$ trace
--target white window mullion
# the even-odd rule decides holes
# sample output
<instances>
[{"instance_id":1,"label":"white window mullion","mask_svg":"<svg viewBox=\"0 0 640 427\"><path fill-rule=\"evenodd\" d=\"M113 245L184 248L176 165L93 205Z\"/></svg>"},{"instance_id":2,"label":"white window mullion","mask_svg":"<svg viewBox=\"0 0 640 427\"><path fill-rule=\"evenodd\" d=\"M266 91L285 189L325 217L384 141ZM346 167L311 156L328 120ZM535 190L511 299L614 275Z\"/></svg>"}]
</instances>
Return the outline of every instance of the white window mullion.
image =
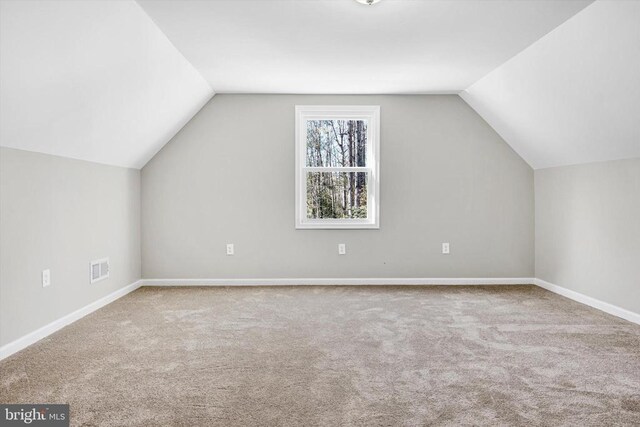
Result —
<instances>
[{"instance_id":1,"label":"white window mullion","mask_svg":"<svg viewBox=\"0 0 640 427\"><path fill-rule=\"evenodd\" d=\"M303 169L306 172L371 172L371 167L312 167L304 166Z\"/></svg>"}]
</instances>

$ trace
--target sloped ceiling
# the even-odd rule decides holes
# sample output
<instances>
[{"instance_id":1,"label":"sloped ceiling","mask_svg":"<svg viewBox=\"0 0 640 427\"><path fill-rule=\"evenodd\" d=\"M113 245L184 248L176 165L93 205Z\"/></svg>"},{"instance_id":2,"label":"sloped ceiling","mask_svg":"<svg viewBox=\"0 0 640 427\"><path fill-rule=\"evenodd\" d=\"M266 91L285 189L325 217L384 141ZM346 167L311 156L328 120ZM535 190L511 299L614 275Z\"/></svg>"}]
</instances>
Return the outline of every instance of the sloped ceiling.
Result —
<instances>
[{"instance_id":1,"label":"sloped ceiling","mask_svg":"<svg viewBox=\"0 0 640 427\"><path fill-rule=\"evenodd\" d=\"M525 50L474 84L460 95L535 169L556 166L617 159L640 157L640 0L607 0L595 2Z\"/></svg>"},{"instance_id":2,"label":"sloped ceiling","mask_svg":"<svg viewBox=\"0 0 640 427\"><path fill-rule=\"evenodd\" d=\"M0 4L0 145L120 166L140 168L212 97L213 91L210 86L155 25L135 1L5 1Z\"/></svg>"},{"instance_id":3,"label":"sloped ceiling","mask_svg":"<svg viewBox=\"0 0 640 427\"><path fill-rule=\"evenodd\" d=\"M383 1L369 8L353 1L233 0L202 1L182 0L140 0L144 10L134 0L112 0L0 1L0 145L127 167L141 168L214 94L212 87L221 92L308 93L459 93L463 98L534 168L625 158L640 156L640 1L633 0L481 1L477 0Z\"/></svg>"},{"instance_id":4,"label":"sloped ceiling","mask_svg":"<svg viewBox=\"0 0 640 427\"><path fill-rule=\"evenodd\" d=\"M347 93L351 94L384 93L458 93L588 5L592 0L490 0L431 0L427 1L385 0L372 6L363 5L351 0L222 0L210 1L188 0L138 0L141 5L175 45L219 93Z\"/></svg>"}]
</instances>

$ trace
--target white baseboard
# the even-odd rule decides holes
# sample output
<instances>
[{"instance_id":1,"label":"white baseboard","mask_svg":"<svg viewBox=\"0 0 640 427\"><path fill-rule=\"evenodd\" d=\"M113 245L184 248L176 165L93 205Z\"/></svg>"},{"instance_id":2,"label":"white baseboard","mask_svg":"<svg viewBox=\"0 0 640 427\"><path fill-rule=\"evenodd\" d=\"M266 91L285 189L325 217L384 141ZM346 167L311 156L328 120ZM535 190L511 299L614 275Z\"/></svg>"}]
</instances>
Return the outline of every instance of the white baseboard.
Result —
<instances>
[{"instance_id":1,"label":"white baseboard","mask_svg":"<svg viewBox=\"0 0 640 427\"><path fill-rule=\"evenodd\" d=\"M291 278L257 279L142 279L143 286L267 286L290 285L499 285L534 284L534 278Z\"/></svg>"},{"instance_id":2,"label":"white baseboard","mask_svg":"<svg viewBox=\"0 0 640 427\"><path fill-rule=\"evenodd\" d=\"M56 320L26 335L0 347L0 360L5 358L31 345L68 325L93 312L137 289L142 285L142 281L139 280L116 291L102 298Z\"/></svg>"},{"instance_id":3,"label":"white baseboard","mask_svg":"<svg viewBox=\"0 0 640 427\"><path fill-rule=\"evenodd\" d=\"M589 306L637 324L640 324L640 314L619 307L588 296L580 293L551 283L540 279L535 279L535 285L578 302Z\"/></svg>"}]
</instances>

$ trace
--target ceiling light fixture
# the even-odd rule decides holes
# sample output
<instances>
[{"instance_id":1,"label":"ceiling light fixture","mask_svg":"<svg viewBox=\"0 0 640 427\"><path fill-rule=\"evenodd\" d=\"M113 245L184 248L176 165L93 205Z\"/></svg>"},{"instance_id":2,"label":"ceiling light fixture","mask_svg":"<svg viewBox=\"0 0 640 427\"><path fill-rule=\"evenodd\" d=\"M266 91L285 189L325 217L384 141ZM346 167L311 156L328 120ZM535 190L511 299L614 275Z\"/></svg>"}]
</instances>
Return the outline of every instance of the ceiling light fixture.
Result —
<instances>
[{"instance_id":1,"label":"ceiling light fixture","mask_svg":"<svg viewBox=\"0 0 640 427\"><path fill-rule=\"evenodd\" d=\"M368 5L372 5L379 2L381 0L355 0L358 2L362 4Z\"/></svg>"}]
</instances>

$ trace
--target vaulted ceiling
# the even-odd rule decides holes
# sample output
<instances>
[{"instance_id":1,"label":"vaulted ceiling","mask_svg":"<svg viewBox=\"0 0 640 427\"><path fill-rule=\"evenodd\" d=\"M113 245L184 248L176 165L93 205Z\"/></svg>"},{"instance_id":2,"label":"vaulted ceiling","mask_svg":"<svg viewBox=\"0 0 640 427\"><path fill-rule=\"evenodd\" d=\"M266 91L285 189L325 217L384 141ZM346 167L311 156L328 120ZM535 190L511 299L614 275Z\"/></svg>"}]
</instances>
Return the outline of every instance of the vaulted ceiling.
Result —
<instances>
[{"instance_id":1,"label":"vaulted ceiling","mask_svg":"<svg viewBox=\"0 0 640 427\"><path fill-rule=\"evenodd\" d=\"M460 94L534 169L556 166L617 159L640 157L640 1L633 0L619 1L595 2Z\"/></svg>"},{"instance_id":2,"label":"vaulted ceiling","mask_svg":"<svg viewBox=\"0 0 640 427\"><path fill-rule=\"evenodd\" d=\"M127 167L140 168L212 97L213 91L210 86L134 1L73 0L9 1L0 1L0 145L8 147Z\"/></svg>"},{"instance_id":3,"label":"vaulted ceiling","mask_svg":"<svg viewBox=\"0 0 640 427\"><path fill-rule=\"evenodd\" d=\"M459 93L533 168L640 156L640 78L640 2L633 0L519 0L434 0L430 1L386 0L369 7L350 0L225 0L205 1L183 0L58 0L24 1L0 0L0 145L127 167L141 168L216 92L288 93Z\"/></svg>"},{"instance_id":4,"label":"vaulted ceiling","mask_svg":"<svg viewBox=\"0 0 640 427\"><path fill-rule=\"evenodd\" d=\"M384 0L372 6L363 5L351 0L321 0L303 1L281 0L222 0L210 1L188 0L138 0L144 9L172 41L218 92L277 93L458 93L549 32L590 3L584 0L491 0L432 0L426 1Z\"/></svg>"}]
</instances>

